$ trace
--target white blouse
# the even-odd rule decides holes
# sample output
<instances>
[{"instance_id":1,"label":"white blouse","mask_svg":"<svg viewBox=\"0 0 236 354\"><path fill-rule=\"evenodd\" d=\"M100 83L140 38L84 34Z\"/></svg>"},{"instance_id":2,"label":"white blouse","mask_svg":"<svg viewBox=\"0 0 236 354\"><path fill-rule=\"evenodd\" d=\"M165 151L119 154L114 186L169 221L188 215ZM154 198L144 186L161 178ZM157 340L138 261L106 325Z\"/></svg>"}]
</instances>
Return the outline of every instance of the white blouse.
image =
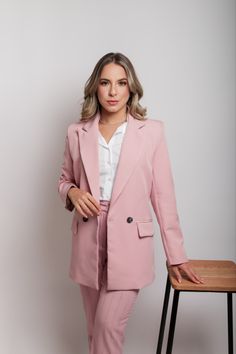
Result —
<instances>
[{"instance_id":1,"label":"white blouse","mask_svg":"<svg viewBox=\"0 0 236 354\"><path fill-rule=\"evenodd\" d=\"M122 142L124 137L127 125L127 121L119 126L114 133L110 140L108 144L105 139L99 130L99 161L100 183L100 200L110 200L112 191L113 184L118 164Z\"/></svg>"}]
</instances>

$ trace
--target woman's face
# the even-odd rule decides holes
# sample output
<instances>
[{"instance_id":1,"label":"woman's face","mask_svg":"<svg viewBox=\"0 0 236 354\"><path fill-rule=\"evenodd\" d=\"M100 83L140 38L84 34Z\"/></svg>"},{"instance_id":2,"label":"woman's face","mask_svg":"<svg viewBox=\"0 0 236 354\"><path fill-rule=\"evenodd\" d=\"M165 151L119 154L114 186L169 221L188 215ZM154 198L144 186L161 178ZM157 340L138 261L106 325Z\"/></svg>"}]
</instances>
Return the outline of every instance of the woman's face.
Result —
<instances>
[{"instance_id":1,"label":"woman's face","mask_svg":"<svg viewBox=\"0 0 236 354\"><path fill-rule=\"evenodd\" d=\"M102 109L109 113L116 113L120 112L126 114L126 105L130 95L130 92L128 84L127 75L123 67L117 64L111 63L104 66L100 75L98 87L97 91L97 95L99 102L102 107Z\"/></svg>"}]
</instances>

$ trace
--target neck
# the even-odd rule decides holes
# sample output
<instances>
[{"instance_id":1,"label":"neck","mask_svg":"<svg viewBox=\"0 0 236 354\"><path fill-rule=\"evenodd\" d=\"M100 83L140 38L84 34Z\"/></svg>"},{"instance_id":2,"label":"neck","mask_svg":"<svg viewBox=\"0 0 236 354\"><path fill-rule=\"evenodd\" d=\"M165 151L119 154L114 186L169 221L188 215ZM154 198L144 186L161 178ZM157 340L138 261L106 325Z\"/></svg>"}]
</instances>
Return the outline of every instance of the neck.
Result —
<instances>
[{"instance_id":1,"label":"neck","mask_svg":"<svg viewBox=\"0 0 236 354\"><path fill-rule=\"evenodd\" d=\"M127 116L126 110L123 110L115 113L111 113L106 111L101 111L101 115L100 118L104 123L108 123L113 124L123 121L125 121Z\"/></svg>"}]
</instances>

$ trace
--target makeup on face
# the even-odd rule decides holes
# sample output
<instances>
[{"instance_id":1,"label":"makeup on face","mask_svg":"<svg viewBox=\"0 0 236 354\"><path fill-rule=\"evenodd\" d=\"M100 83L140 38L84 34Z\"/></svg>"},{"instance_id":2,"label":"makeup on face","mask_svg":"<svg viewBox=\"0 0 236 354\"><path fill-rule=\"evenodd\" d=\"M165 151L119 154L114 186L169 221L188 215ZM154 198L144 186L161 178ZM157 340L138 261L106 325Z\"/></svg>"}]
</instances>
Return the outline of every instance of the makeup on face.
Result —
<instances>
[{"instance_id":1,"label":"makeup on face","mask_svg":"<svg viewBox=\"0 0 236 354\"><path fill-rule=\"evenodd\" d=\"M123 67L113 63L105 65L101 73L97 93L99 102L104 110L111 113L116 113L120 111L126 110L126 105L130 95L130 93L127 76L125 71Z\"/></svg>"}]
</instances>

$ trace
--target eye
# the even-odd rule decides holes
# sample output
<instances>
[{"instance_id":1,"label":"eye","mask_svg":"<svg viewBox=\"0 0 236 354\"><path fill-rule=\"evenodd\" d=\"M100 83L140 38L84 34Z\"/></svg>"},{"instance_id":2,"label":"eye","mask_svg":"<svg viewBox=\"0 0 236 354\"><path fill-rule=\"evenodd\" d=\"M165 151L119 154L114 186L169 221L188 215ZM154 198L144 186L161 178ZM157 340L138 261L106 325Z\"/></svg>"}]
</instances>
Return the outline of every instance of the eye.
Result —
<instances>
[{"instance_id":1,"label":"eye","mask_svg":"<svg viewBox=\"0 0 236 354\"><path fill-rule=\"evenodd\" d=\"M100 85L103 86L104 86L108 85L108 81L102 80L101 82L100 80Z\"/></svg>"},{"instance_id":2,"label":"eye","mask_svg":"<svg viewBox=\"0 0 236 354\"><path fill-rule=\"evenodd\" d=\"M119 85L122 86L126 86L127 85L127 81L123 80L119 82Z\"/></svg>"}]
</instances>

